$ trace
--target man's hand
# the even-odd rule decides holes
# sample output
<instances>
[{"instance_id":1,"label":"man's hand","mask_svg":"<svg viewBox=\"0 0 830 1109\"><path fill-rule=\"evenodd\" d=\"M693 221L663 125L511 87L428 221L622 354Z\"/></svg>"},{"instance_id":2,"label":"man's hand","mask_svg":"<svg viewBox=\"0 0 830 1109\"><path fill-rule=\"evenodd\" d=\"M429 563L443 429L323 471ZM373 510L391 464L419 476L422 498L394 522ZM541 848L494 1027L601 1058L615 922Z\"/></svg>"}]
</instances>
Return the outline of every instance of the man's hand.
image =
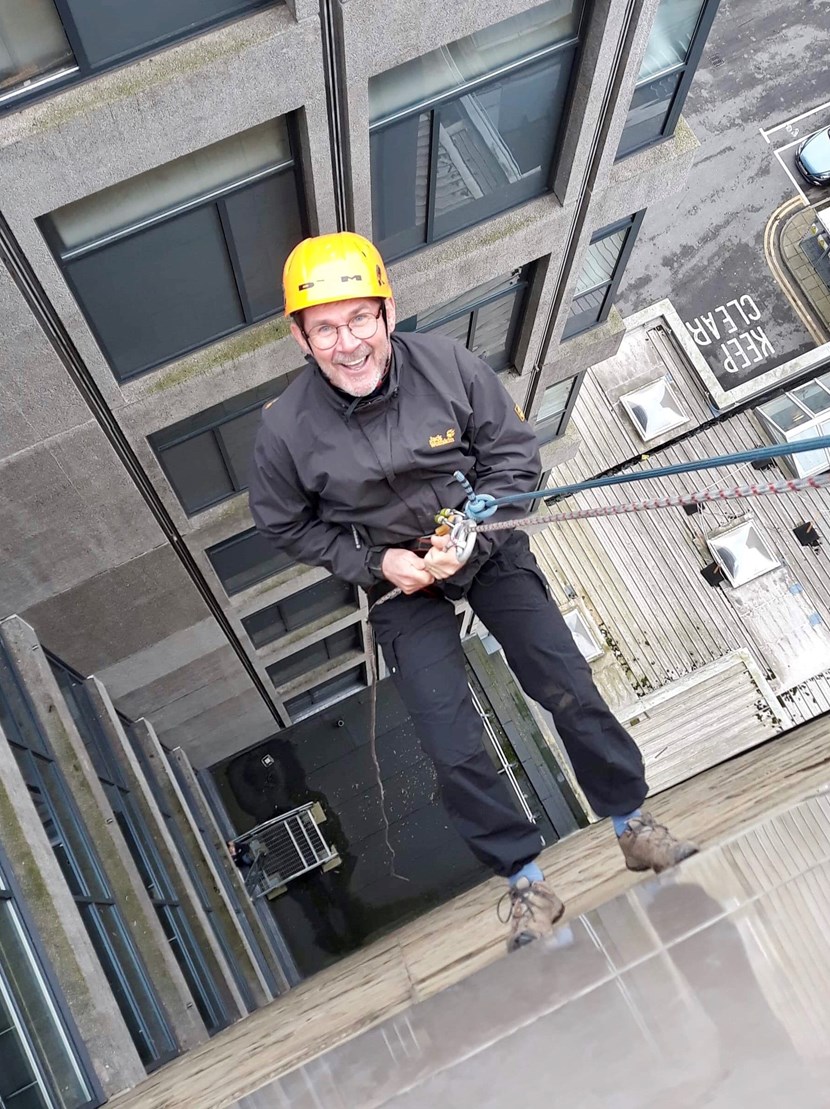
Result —
<instances>
[{"instance_id":1,"label":"man's hand","mask_svg":"<svg viewBox=\"0 0 830 1109\"><path fill-rule=\"evenodd\" d=\"M423 560L427 568L434 579L443 581L448 579L458 572L464 564L457 559L454 549L450 548L451 539L449 535L431 535L432 548Z\"/></svg>"},{"instance_id":2,"label":"man's hand","mask_svg":"<svg viewBox=\"0 0 830 1109\"><path fill-rule=\"evenodd\" d=\"M389 548L385 553L381 564L381 568L384 578L400 589L406 596L432 585L435 576L426 567L426 560L421 558L413 552L405 549Z\"/></svg>"}]
</instances>

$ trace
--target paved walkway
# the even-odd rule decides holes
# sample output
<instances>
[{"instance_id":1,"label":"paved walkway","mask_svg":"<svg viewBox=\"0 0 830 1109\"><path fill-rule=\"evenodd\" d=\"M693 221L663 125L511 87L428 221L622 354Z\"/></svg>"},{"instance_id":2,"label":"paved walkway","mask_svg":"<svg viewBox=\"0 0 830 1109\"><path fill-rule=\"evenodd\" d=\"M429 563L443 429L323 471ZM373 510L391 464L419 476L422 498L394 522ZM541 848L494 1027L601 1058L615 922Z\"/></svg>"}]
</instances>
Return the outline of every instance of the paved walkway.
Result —
<instances>
[{"instance_id":1,"label":"paved walkway","mask_svg":"<svg viewBox=\"0 0 830 1109\"><path fill-rule=\"evenodd\" d=\"M165 1067L132 1092L109 1103L116 1109L223 1109L245 1095L381 1021L442 990L503 957L504 928L496 921L495 906L504 884L494 878L324 972L186 1056ZM772 809L800 800L830 781L830 719L821 718L661 794L650 806L655 816L704 847L754 824ZM567 902L566 920L593 909L636 884L638 877L621 869L619 852L606 821L579 832L545 851L544 866L547 877Z\"/></svg>"}]
</instances>

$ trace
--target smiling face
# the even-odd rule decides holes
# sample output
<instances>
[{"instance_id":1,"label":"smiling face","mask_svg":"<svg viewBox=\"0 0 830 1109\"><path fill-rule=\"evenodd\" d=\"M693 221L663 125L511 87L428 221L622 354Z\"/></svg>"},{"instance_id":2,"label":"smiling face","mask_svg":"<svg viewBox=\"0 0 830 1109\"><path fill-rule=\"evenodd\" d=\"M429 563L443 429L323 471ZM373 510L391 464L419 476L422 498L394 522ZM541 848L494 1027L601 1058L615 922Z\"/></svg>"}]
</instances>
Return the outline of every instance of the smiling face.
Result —
<instances>
[{"instance_id":1,"label":"smiling face","mask_svg":"<svg viewBox=\"0 0 830 1109\"><path fill-rule=\"evenodd\" d=\"M395 324L395 305L391 297L384 302L376 298L340 301L306 308L301 315L301 326L294 320L291 325L292 335L306 354L311 354L328 380L337 388L354 397L363 397L373 392L383 378L391 356L391 345L389 339ZM377 316L382 303L386 305L387 331L382 312L377 322L377 331L368 338L358 338L344 325ZM324 336L337 327L337 339L333 346L327 349L314 342L316 336Z\"/></svg>"}]
</instances>

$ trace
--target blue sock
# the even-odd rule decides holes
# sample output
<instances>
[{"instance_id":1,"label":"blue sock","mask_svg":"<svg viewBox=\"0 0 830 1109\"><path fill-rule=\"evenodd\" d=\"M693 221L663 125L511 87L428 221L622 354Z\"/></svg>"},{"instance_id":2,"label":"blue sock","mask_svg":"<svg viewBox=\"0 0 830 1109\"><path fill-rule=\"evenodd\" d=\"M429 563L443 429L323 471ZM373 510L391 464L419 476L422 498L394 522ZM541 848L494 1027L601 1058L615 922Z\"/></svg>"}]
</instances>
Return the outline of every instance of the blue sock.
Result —
<instances>
[{"instance_id":1,"label":"blue sock","mask_svg":"<svg viewBox=\"0 0 830 1109\"><path fill-rule=\"evenodd\" d=\"M518 871L507 879L510 886L515 886L519 879L525 877L531 882L540 881L544 881L544 876L538 865L533 861L526 864Z\"/></svg>"},{"instance_id":2,"label":"blue sock","mask_svg":"<svg viewBox=\"0 0 830 1109\"><path fill-rule=\"evenodd\" d=\"M641 811L639 808L626 815L620 816L612 816L611 818L617 837L620 837L624 832L629 821L633 819L641 816Z\"/></svg>"}]
</instances>

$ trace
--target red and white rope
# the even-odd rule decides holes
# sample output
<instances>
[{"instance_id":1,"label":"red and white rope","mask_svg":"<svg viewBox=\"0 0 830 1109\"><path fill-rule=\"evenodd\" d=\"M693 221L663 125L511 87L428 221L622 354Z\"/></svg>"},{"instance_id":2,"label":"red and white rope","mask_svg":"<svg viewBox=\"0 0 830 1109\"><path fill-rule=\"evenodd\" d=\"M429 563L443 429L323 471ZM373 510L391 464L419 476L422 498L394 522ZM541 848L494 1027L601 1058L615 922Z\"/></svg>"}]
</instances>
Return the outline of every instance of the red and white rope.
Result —
<instances>
[{"instance_id":1,"label":"red and white rope","mask_svg":"<svg viewBox=\"0 0 830 1109\"><path fill-rule=\"evenodd\" d=\"M674 494L654 499L620 503L599 507L552 513L546 515L536 514L525 518L478 524L475 530L478 534L505 530L538 528L566 522L596 517L618 516L637 512L672 508L688 505L799 492L807 490L818 490L830 486L830 473L808 477L785 479L775 482L755 483L725 488L704 490L685 494ZM401 595L401 590L397 588L384 595L371 606L370 610L377 606Z\"/></svg>"},{"instance_id":2,"label":"red and white rope","mask_svg":"<svg viewBox=\"0 0 830 1109\"><path fill-rule=\"evenodd\" d=\"M775 482L759 483L673 495L649 500L619 503L605 506L532 516L516 520L503 521L479 525L476 530L481 533L518 528L546 527L553 524L589 518L622 515L636 512L679 507L687 505L798 492L814 489L818 490L830 486L830 473L809 477L786 479Z\"/></svg>"}]
</instances>

